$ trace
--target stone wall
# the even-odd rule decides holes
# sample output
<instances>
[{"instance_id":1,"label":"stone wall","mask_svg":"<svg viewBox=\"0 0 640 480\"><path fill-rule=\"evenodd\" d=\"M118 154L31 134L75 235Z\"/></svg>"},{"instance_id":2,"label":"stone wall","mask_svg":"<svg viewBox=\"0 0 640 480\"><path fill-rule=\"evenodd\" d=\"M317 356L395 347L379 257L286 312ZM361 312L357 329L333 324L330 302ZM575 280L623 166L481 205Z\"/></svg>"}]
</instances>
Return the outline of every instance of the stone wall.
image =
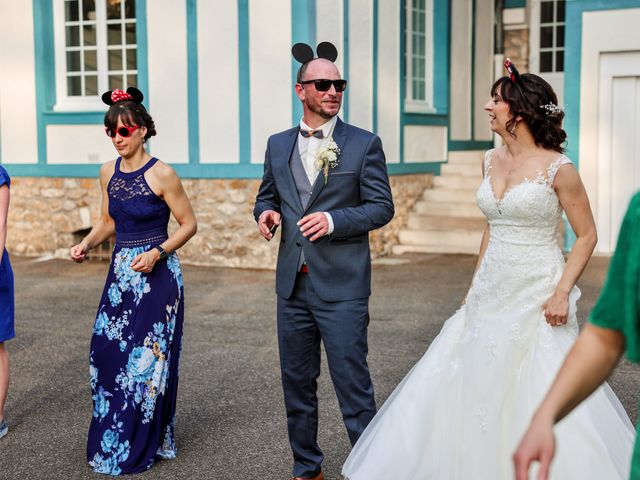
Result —
<instances>
[{"instance_id":1,"label":"stone wall","mask_svg":"<svg viewBox=\"0 0 640 480\"><path fill-rule=\"evenodd\" d=\"M521 74L529 71L529 28L523 28L521 29L509 29L503 31L504 35L503 45L505 58L510 58L516 66Z\"/></svg>"},{"instance_id":2,"label":"stone wall","mask_svg":"<svg viewBox=\"0 0 640 480\"><path fill-rule=\"evenodd\" d=\"M198 233L180 252L182 262L199 265L253 268L275 268L279 235L269 243L259 235L252 213L255 198L259 185L259 180L184 179L183 183L193 205L198 221ZM77 242L100 215L100 187L97 179L13 177L7 247L12 254L28 256L41 256L50 255L67 258L68 248ZM397 243L399 231L406 222L409 212L424 190L432 186L432 174L392 176L391 183L397 213L389 225L371 234L371 244L374 257L389 254L393 245ZM173 220L169 230L175 229L177 224Z\"/></svg>"}]
</instances>

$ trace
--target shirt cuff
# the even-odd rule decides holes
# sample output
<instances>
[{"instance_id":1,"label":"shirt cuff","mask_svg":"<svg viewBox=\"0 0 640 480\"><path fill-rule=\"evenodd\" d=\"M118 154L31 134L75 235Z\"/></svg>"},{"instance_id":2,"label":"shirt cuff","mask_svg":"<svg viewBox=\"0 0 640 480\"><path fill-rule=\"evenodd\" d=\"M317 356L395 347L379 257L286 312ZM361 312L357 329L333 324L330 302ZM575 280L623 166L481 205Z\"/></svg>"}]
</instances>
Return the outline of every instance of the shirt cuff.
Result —
<instances>
[{"instance_id":1,"label":"shirt cuff","mask_svg":"<svg viewBox=\"0 0 640 480\"><path fill-rule=\"evenodd\" d=\"M331 215L327 212L323 212L323 213L326 217L328 222L328 231L326 235L325 236L331 235L333 233L334 229L334 223Z\"/></svg>"}]
</instances>

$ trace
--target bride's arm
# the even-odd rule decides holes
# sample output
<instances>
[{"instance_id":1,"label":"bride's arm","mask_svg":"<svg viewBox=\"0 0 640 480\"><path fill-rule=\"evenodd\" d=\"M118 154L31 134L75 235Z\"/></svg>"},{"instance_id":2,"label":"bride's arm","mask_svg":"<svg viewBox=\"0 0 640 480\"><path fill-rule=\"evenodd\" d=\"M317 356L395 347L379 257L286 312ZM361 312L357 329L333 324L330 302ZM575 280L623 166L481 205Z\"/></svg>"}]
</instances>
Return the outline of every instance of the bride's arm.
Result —
<instances>
[{"instance_id":1,"label":"bride's arm","mask_svg":"<svg viewBox=\"0 0 640 480\"><path fill-rule=\"evenodd\" d=\"M544 305L546 321L551 325L562 325L567 322L569 293L582 273L591 256L597 241L597 236L595 224L586 191L577 171L573 166L563 166L558 171L555 178L554 186L559 199L577 239L567 260L564 271L557 285L554 293Z\"/></svg>"}]
</instances>

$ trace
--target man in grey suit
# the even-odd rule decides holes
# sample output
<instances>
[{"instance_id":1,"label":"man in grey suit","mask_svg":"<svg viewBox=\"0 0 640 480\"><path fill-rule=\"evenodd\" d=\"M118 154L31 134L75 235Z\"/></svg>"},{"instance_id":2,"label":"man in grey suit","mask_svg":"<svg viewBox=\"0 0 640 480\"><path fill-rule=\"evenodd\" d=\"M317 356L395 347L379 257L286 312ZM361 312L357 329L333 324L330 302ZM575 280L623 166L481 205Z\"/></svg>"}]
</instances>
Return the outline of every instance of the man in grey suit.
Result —
<instances>
[{"instance_id":1,"label":"man in grey suit","mask_svg":"<svg viewBox=\"0 0 640 480\"><path fill-rule=\"evenodd\" d=\"M326 58L303 59L294 89L303 106L304 115L299 126L271 136L268 141L262 183L257 196L254 213L261 234L270 241L277 226L282 227L276 274L277 320L281 369L290 443L294 458L293 479L324 479L321 468L323 454L317 442L318 405L316 392L321 360L320 341L324 344L331 376L351 443L355 443L376 412L373 389L366 359L367 355L368 300L370 295L371 267L368 232L387 224L395 213L381 141L376 135L344 123L337 117L346 85L333 61L335 57L326 43L318 46L318 53Z\"/></svg>"}]
</instances>

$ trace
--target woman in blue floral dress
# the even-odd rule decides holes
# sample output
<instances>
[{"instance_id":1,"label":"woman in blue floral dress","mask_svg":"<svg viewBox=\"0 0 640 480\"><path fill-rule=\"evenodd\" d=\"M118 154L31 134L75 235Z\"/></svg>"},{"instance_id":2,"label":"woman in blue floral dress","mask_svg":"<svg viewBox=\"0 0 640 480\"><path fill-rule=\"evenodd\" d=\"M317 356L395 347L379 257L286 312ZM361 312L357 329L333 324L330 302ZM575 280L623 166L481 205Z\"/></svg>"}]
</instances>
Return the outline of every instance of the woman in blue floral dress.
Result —
<instances>
[{"instance_id":1,"label":"woman in blue floral dress","mask_svg":"<svg viewBox=\"0 0 640 480\"><path fill-rule=\"evenodd\" d=\"M7 229L7 221L10 193L9 194L10 179L6 170L0 165L0 439L8 433L8 427L5 417L4 409L9 385L9 356L4 343L15 336L14 327L14 297L13 274L8 254L5 248Z\"/></svg>"},{"instance_id":2,"label":"woman in blue floral dress","mask_svg":"<svg viewBox=\"0 0 640 480\"><path fill-rule=\"evenodd\" d=\"M88 462L96 472L113 475L137 473L150 468L156 458L175 458L174 425L184 308L183 280L176 251L196 233L196 220L188 198L174 169L145 152L144 142L156 133L153 120L142 104L143 94L131 86L126 92L119 90L105 93L102 98L110 106L104 121L106 132L121 157L102 166L100 176L103 199L101 216L87 237L69 251L75 262L82 262L89 250L116 234L116 244L94 327L90 350L90 379L94 409L88 436L87 453ZM167 236L167 225L172 213L180 226L171 236Z\"/></svg>"}]
</instances>

